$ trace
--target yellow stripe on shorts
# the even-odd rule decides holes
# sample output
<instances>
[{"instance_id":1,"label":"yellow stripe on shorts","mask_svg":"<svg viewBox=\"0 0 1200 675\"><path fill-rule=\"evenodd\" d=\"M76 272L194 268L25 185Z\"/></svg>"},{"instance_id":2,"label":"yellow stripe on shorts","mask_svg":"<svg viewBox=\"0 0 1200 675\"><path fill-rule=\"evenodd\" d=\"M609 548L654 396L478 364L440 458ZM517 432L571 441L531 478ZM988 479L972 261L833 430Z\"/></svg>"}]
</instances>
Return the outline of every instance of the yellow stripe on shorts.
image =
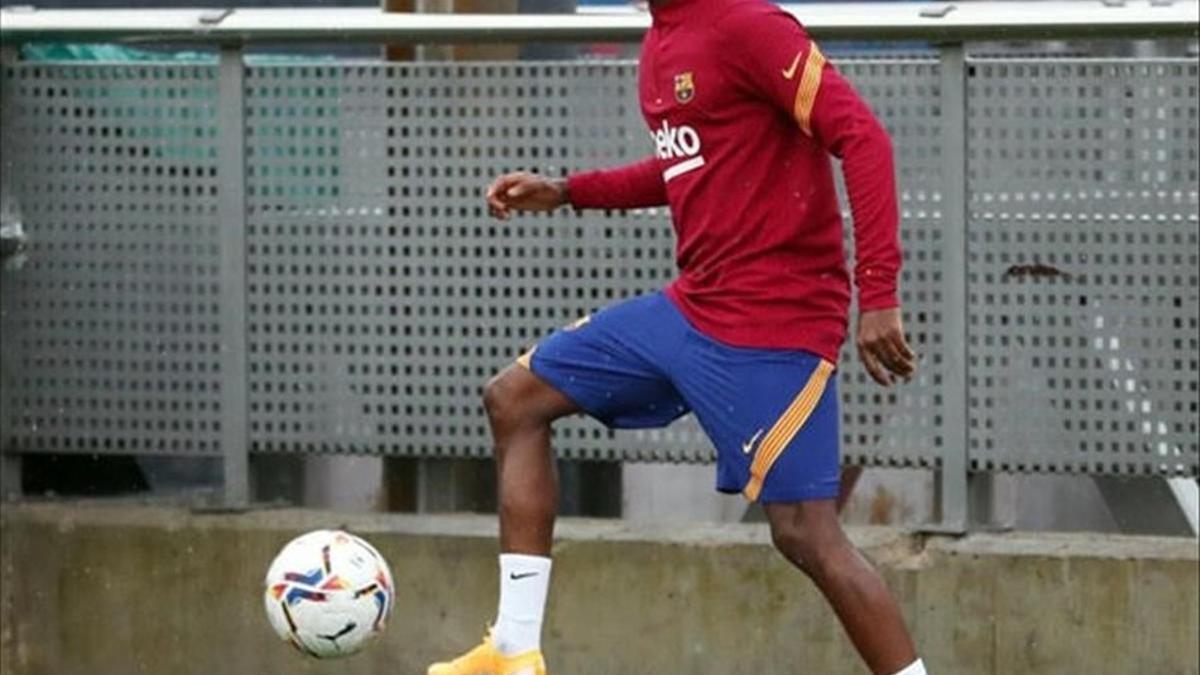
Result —
<instances>
[{"instance_id":1,"label":"yellow stripe on shorts","mask_svg":"<svg viewBox=\"0 0 1200 675\"><path fill-rule=\"evenodd\" d=\"M533 355L537 348L536 346L535 346L523 354L516 359L517 364L527 369L531 369L531 360Z\"/></svg>"},{"instance_id":2,"label":"yellow stripe on shorts","mask_svg":"<svg viewBox=\"0 0 1200 675\"><path fill-rule=\"evenodd\" d=\"M766 477L775 462L802 427L815 409L825 390L829 377L834 370L833 364L822 359L801 391L772 427L762 441L751 466L751 476L742 493L748 501L756 501L760 494Z\"/></svg>"}]
</instances>

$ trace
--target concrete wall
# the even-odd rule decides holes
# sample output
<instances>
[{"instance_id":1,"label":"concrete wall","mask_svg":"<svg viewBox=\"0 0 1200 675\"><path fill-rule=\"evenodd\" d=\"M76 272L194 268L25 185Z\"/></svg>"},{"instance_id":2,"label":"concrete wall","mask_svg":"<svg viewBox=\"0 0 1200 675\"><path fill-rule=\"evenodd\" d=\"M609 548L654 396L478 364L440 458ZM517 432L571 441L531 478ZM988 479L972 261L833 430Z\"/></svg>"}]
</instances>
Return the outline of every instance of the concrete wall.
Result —
<instances>
[{"instance_id":1,"label":"concrete wall","mask_svg":"<svg viewBox=\"0 0 1200 675\"><path fill-rule=\"evenodd\" d=\"M111 675L420 674L428 661L475 642L495 609L495 522L488 517L359 515L296 511L201 515L170 508L92 504L5 504L0 515L3 581L0 668L6 675ZM922 539L892 529L855 529L852 534L878 563L900 598L933 675L1197 674L1198 591L1196 543L1188 540L1064 535L980 535L960 540ZM766 530L757 525L660 526L574 520L561 524L546 644L553 673L572 675L865 673L819 594L768 547ZM260 583L267 563L281 544L302 530L345 525L372 540L392 562L398 587L398 611L382 643L345 662L311 662L275 640L262 615Z\"/></svg>"}]
</instances>

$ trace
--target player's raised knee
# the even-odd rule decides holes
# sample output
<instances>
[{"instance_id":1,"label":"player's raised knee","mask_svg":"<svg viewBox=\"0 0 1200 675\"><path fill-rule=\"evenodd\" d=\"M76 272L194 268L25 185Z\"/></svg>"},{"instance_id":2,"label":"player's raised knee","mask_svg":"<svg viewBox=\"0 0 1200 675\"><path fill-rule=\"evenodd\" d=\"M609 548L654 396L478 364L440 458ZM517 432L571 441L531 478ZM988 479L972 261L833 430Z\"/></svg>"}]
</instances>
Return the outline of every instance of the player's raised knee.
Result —
<instances>
[{"instance_id":1,"label":"player's raised knee","mask_svg":"<svg viewBox=\"0 0 1200 675\"><path fill-rule=\"evenodd\" d=\"M483 395L483 401L486 412L490 420L494 423L516 422L520 415L520 383L515 381L513 368L509 367L492 377L485 385Z\"/></svg>"},{"instance_id":2,"label":"player's raised knee","mask_svg":"<svg viewBox=\"0 0 1200 675\"><path fill-rule=\"evenodd\" d=\"M516 430L533 426L547 425L557 419L580 411L578 405L533 373L525 365L515 364L503 370L485 385L483 400L488 416L495 431Z\"/></svg>"}]
</instances>

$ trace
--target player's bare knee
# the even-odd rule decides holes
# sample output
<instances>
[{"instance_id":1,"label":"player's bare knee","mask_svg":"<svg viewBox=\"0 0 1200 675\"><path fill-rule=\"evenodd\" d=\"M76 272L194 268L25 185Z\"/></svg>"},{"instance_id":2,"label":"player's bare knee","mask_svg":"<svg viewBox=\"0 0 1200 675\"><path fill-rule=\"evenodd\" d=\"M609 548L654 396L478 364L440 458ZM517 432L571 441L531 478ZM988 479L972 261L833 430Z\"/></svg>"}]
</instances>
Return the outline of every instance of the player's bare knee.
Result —
<instances>
[{"instance_id":1,"label":"player's bare knee","mask_svg":"<svg viewBox=\"0 0 1200 675\"><path fill-rule=\"evenodd\" d=\"M805 535L801 528L791 523L784 524L772 524L771 531L772 541L777 551L796 566L805 569L803 553L808 545Z\"/></svg>"},{"instance_id":2,"label":"player's bare knee","mask_svg":"<svg viewBox=\"0 0 1200 675\"><path fill-rule=\"evenodd\" d=\"M783 556L808 575L814 577L824 577L836 572L837 562L842 554L841 547L849 543L830 528L808 527L796 522L786 521L779 523L773 523L771 529L773 542L776 548Z\"/></svg>"},{"instance_id":3,"label":"player's bare knee","mask_svg":"<svg viewBox=\"0 0 1200 675\"><path fill-rule=\"evenodd\" d=\"M483 399L485 410L489 419L494 425L503 426L510 426L518 422L521 416L521 402L519 397L518 388L513 381L512 371L504 370L489 380L484 388Z\"/></svg>"},{"instance_id":4,"label":"player's bare knee","mask_svg":"<svg viewBox=\"0 0 1200 675\"><path fill-rule=\"evenodd\" d=\"M485 385L483 399L484 406L489 419L495 429L500 430L518 429L545 422L538 403L536 390L530 387L529 379L525 370L519 366L510 366L495 376Z\"/></svg>"}]
</instances>

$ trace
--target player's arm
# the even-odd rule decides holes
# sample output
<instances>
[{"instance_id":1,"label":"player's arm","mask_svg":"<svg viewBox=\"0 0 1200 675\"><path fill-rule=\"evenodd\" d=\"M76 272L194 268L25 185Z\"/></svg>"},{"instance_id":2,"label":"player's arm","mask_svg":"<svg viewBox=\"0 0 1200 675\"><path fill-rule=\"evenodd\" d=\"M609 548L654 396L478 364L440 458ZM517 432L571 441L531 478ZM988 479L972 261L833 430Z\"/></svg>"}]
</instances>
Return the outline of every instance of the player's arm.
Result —
<instances>
[{"instance_id":1,"label":"player's arm","mask_svg":"<svg viewBox=\"0 0 1200 675\"><path fill-rule=\"evenodd\" d=\"M875 380L885 386L892 384L892 375L908 378L915 372L915 356L905 340L897 287L902 258L898 237L899 220L893 147L887 131L851 85L829 63L822 63L819 87L814 98L809 122L812 135L834 155L842 160L842 170L853 217L856 261L854 273L860 311L856 341L861 361ZM811 43L810 50L818 49Z\"/></svg>"},{"instance_id":2,"label":"player's arm","mask_svg":"<svg viewBox=\"0 0 1200 675\"><path fill-rule=\"evenodd\" d=\"M901 260L893 151L889 135L864 101L828 61L795 18L783 10L766 5L735 15L726 23L738 79L755 94L766 98L794 120L800 131L842 160L842 168L853 216L856 259L854 274L860 312L857 339L860 357L872 378L884 386L891 384L893 375L907 377L915 373L915 357L904 337L897 289Z\"/></svg>"},{"instance_id":3,"label":"player's arm","mask_svg":"<svg viewBox=\"0 0 1200 675\"><path fill-rule=\"evenodd\" d=\"M506 220L514 210L549 211L568 203L576 208L632 209L664 205L667 201L666 189L657 160L653 156L641 161L620 167L576 173L565 179L553 179L526 172L508 173L497 178L487 190L486 198L492 215Z\"/></svg>"}]
</instances>

